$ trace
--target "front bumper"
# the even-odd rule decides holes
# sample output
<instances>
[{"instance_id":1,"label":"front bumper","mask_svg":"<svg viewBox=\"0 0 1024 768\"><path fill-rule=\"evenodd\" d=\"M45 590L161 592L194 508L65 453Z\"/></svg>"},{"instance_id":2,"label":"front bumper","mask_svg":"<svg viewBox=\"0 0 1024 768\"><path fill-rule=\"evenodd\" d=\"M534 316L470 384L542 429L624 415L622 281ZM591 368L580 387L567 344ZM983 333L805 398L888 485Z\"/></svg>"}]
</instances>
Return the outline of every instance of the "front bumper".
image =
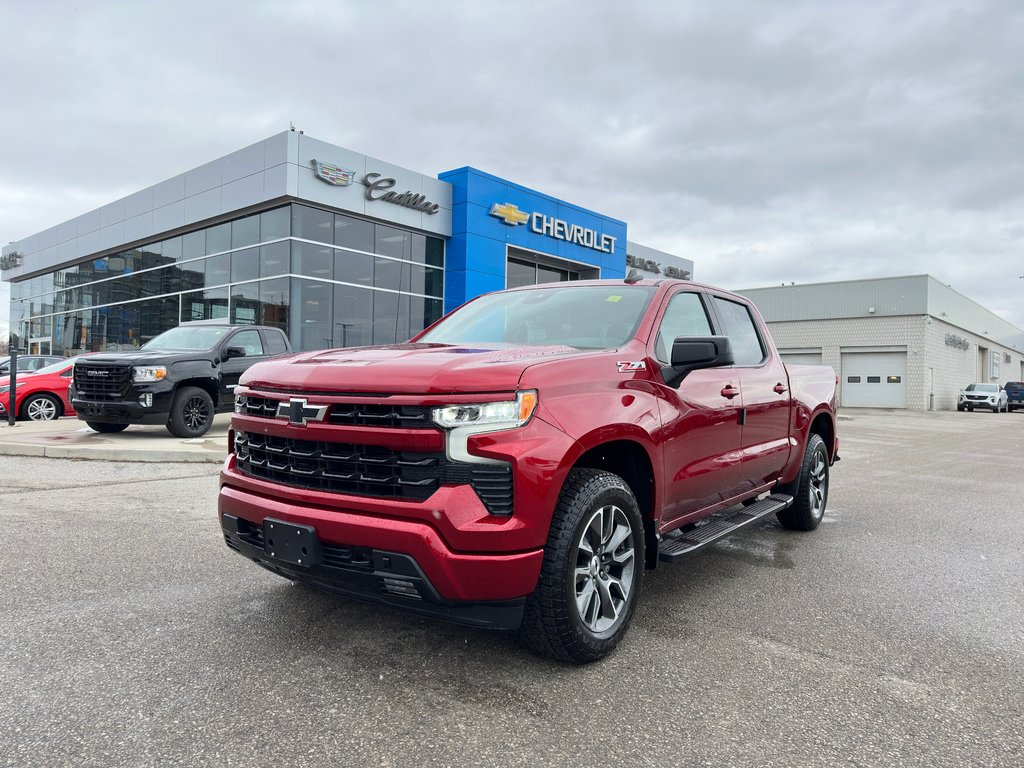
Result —
<instances>
[{"instance_id":1,"label":"front bumper","mask_svg":"<svg viewBox=\"0 0 1024 768\"><path fill-rule=\"evenodd\" d=\"M219 494L219 515L227 546L275 573L322 589L420 614L455 622L511 630L520 626L525 598L536 585L544 552L540 550L507 554L474 554L452 551L430 525L424 523L300 505L224 485ZM265 518L312 526L325 551L324 562L307 568L275 558L264 547L262 530Z\"/></svg>"},{"instance_id":2,"label":"front bumper","mask_svg":"<svg viewBox=\"0 0 1024 768\"><path fill-rule=\"evenodd\" d=\"M174 382L162 381L153 383L133 384L123 398L116 400L92 400L81 397L73 386L69 390L70 402L79 419L101 423L124 424L164 424L167 420L171 407L174 391ZM152 395L152 405L144 406L139 399L147 394Z\"/></svg>"}]
</instances>

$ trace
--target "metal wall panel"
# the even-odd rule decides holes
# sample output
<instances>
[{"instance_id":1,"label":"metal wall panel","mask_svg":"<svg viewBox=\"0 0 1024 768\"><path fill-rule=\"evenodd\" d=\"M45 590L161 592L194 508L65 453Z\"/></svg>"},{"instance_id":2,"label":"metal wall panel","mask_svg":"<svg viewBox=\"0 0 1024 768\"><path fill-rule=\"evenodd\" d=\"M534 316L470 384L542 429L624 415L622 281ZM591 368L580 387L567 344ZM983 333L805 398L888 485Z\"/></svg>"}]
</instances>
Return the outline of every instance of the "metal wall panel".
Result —
<instances>
[{"instance_id":1,"label":"metal wall panel","mask_svg":"<svg viewBox=\"0 0 1024 768\"><path fill-rule=\"evenodd\" d=\"M914 315L927 314L928 275L911 276L825 283L789 285L736 291L749 298L757 307L767 322L792 321L859 317Z\"/></svg>"}]
</instances>

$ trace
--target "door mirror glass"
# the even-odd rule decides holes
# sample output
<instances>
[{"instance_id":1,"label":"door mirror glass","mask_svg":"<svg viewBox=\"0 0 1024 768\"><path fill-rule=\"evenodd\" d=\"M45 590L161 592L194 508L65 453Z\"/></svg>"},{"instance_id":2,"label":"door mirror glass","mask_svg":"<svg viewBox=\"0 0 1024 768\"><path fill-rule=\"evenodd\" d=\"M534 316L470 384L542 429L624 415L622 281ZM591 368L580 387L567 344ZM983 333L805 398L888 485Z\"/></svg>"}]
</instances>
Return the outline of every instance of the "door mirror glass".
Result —
<instances>
[{"instance_id":1,"label":"door mirror glass","mask_svg":"<svg viewBox=\"0 0 1024 768\"><path fill-rule=\"evenodd\" d=\"M246 351L244 347L240 346L228 346L225 352L225 359L231 359L246 356Z\"/></svg>"}]
</instances>

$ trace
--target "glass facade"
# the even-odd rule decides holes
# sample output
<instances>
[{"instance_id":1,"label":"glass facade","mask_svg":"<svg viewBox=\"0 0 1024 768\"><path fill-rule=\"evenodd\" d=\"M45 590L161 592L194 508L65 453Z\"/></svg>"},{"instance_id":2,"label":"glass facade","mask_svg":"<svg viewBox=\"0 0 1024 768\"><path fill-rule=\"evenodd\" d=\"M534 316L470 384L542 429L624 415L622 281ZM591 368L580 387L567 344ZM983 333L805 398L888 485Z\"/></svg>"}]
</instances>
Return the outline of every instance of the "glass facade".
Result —
<instances>
[{"instance_id":1,"label":"glass facade","mask_svg":"<svg viewBox=\"0 0 1024 768\"><path fill-rule=\"evenodd\" d=\"M286 330L296 351L405 341L442 315L444 284L444 243L443 239L295 203L78 264L12 285L12 324L26 339L48 338L54 355L132 349L180 322L227 317L233 322L272 325Z\"/></svg>"}]
</instances>

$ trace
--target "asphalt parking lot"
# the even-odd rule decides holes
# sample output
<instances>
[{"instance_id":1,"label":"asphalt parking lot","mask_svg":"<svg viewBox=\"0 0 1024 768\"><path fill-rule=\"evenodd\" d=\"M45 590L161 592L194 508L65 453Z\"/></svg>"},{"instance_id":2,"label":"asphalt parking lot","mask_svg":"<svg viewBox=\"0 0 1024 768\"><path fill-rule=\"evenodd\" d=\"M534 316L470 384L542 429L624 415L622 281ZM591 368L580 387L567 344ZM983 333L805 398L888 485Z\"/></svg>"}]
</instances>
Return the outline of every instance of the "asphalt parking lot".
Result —
<instances>
[{"instance_id":1,"label":"asphalt parking lot","mask_svg":"<svg viewBox=\"0 0 1024 768\"><path fill-rule=\"evenodd\" d=\"M816 533L797 535L767 522L681 564L649 573L632 631L614 656L586 668L559 665L531 655L510 636L436 623L293 586L226 550L215 518L216 466L193 464L134 464L0 456L0 568L4 594L0 632L0 764L15 766L494 765L1007 766L1024 764L1024 414L859 412L840 424L842 461L834 468L827 520Z\"/></svg>"}]
</instances>

